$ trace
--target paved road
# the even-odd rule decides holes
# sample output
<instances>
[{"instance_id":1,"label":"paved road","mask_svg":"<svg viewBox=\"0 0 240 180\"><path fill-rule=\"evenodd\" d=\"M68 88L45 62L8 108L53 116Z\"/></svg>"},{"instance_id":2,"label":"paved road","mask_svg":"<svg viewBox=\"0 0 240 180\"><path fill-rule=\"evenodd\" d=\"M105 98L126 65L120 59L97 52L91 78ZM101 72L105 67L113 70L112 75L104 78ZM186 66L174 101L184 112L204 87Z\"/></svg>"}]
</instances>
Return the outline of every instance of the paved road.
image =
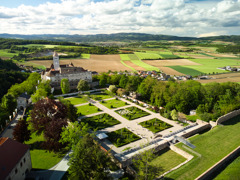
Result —
<instances>
[{"instance_id":1,"label":"paved road","mask_svg":"<svg viewBox=\"0 0 240 180\"><path fill-rule=\"evenodd\" d=\"M18 112L18 114L16 116L10 123L2 133L1 135L2 137L6 137L13 138L13 135L12 135L14 127L15 127L18 121L22 116L23 112Z\"/></svg>"}]
</instances>

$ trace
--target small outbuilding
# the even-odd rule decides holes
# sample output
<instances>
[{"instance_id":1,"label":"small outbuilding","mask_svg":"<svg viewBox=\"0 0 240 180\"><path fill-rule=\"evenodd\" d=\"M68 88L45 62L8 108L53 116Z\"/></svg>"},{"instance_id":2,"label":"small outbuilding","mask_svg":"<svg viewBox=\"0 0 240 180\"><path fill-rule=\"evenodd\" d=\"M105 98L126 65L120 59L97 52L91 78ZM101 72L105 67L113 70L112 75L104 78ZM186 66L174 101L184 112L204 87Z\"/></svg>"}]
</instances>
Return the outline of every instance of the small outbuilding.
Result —
<instances>
[{"instance_id":1,"label":"small outbuilding","mask_svg":"<svg viewBox=\"0 0 240 180\"><path fill-rule=\"evenodd\" d=\"M101 133L96 135L100 140L104 139L108 137L108 135L104 133Z\"/></svg>"},{"instance_id":2,"label":"small outbuilding","mask_svg":"<svg viewBox=\"0 0 240 180\"><path fill-rule=\"evenodd\" d=\"M17 98L17 109L21 111L22 111L26 108L27 108L31 101L30 102L30 97L26 92L22 94Z\"/></svg>"}]
</instances>

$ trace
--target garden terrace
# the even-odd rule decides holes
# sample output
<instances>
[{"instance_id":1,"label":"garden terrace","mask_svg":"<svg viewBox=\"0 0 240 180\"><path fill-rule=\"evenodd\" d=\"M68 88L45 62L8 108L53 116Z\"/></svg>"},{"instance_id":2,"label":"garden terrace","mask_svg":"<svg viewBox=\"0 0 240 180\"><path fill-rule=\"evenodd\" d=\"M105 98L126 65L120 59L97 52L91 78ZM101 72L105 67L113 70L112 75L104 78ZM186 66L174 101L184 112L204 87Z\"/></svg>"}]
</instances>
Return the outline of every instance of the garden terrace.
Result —
<instances>
[{"instance_id":1,"label":"garden terrace","mask_svg":"<svg viewBox=\"0 0 240 180\"><path fill-rule=\"evenodd\" d=\"M133 120L139 118L150 115L149 113L143 110L136 107L129 107L127 108L114 111L116 112L123 117L129 120Z\"/></svg>"},{"instance_id":2,"label":"garden terrace","mask_svg":"<svg viewBox=\"0 0 240 180\"><path fill-rule=\"evenodd\" d=\"M172 127L173 127L172 125L168 124L167 123L160 120L156 118L153 119L139 123L142 126L146 128L154 133L156 133Z\"/></svg>"},{"instance_id":3,"label":"garden terrace","mask_svg":"<svg viewBox=\"0 0 240 180\"><path fill-rule=\"evenodd\" d=\"M129 104L118 99L111 99L113 100L101 101L100 103L110 109L121 107L128 105L129 105Z\"/></svg>"},{"instance_id":4,"label":"garden terrace","mask_svg":"<svg viewBox=\"0 0 240 180\"><path fill-rule=\"evenodd\" d=\"M81 122L88 123L88 124L91 129L98 129L98 130L113 126L117 124L120 124L120 122L108 114L105 113L91 117L81 119Z\"/></svg>"},{"instance_id":5,"label":"garden terrace","mask_svg":"<svg viewBox=\"0 0 240 180\"><path fill-rule=\"evenodd\" d=\"M109 133L107 134L108 136L108 140L112 142L116 147L120 147L122 146L138 140L141 139L140 137L130 131L126 128L123 128Z\"/></svg>"}]
</instances>

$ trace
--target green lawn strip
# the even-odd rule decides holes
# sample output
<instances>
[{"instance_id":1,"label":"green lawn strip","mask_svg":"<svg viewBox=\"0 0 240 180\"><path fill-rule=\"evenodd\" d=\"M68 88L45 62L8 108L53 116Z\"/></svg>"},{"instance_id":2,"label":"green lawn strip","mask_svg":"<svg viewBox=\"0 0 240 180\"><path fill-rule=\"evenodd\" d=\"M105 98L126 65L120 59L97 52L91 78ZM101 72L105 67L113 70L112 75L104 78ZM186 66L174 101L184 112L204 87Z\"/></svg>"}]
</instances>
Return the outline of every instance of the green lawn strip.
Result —
<instances>
[{"instance_id":1,"label":"green lawn strip","mask_svg":"<svg viewBox=\"0 0 240 180\"><path fill-rule=\"evenodd\" d=\"M82 119L81 118L81 122L89 123L87 124L89 125L91 129L98 129L98 130L113 126L121 123L113 117L108 114L104 113L103 114L97 115L95 116Z\"/></svg>"},{"instance_id":2,"label":"green lawn strip","mask_svg":"<svg viewBox=\"0 0 240 180\"><path fill-rule=\"evenodd\" d=\"M130 131L126 128L123 128L109 133L107 133L108 137L108 140L112 142L116 147L120 147L124 145L128 144L137 140L141 139L140 137Z\"/></svg>"},{"instance_id":3,"label":"green lawn strip","mask_svg":"<svg viewBox=\"0 0 240 180\"><path fill-rule=\"evenodd\" d=\"M204 72L201 72L191 68L188 67L190 66L168 66L168 67L173 69L179 72L187 75L196 76L200 75Z\"/></svg>"},{"instance_id":4,"label":"green lawn strip","mask_svg":"<svg viewBox=\"0 0 240 180\"><path fill-rule=\"evenodd\" d=\"M14 56L14 55L18 55L18 53L11 53L7 52L10 50L8 49L5 50L1 49L0 52L0 57L5 57L10 58Z\"/></svg>"},{"instance_id":5,"label":"green lawn strip","mask_svg":"<svg viewBox=\"0 0 240 180\"><path fill-rule=\"evenodd\" d=\"M125 102L118 99L119 100L113 99L111 100L109 100L100 102L100 103L110 109L121 107L128 105L130 105Z\"/></svg>"},{"instance_id":6,"label":"green lawn strip","mask_svg":"<svg viewBox=\"0 0 240 180\"><path fill-rule=\"evenodd\" d=\"M140 109L136 107L132 106L133 107L129 107L124 109L116 110L115 112L122 116L123 117L129 120L133 120L139 118L150 115L151 114L147 112L142 110L143 109Z\"/></svg>"},{"instance_id":7,"label":"green lawn strip","mask_svg":"<svg viewBox=\"0 0 240 180\"><path fill-rule=\"evenodd\" d=\"M77 109L78 111L76 112L80 115L87 115L92 114L103 111L101 110L97 107L93 105L84 105L82 106L78 106Z\"/></svg>"},{"instance_id":8,"label":"green lawn strip","mask_svg":"<svg viewBox=\"0 0 240 180\"><path fill-rule=\"evenodd\" d=\"M156 133L172 127L172 125L168 124L167 123L156 118L153 119L139 123L142 126L146 128L154 133Z\"/></svg>"},{"instance_id":9,"label":"green lawn strip","mask_svg":"<svg viewBox=\"0 0 240 180\"><path fill-rule=\"evenodd\" d=\"M46 150L41 148L41 144L44 140L43 134L39 136L38 136L34 133L31 135L32 139L24 143L30 145L30 152L31 156L32 166L34 169L49 169L57 164L64 156L64 154L60 153L56 153L50 152Z\"/></svg>"},{"instance_id":10,"label":"green lawn strip","mask_svg":"<svg viewBox=\"0 0 240 180\"><path fill-rule=\"evenodd\" d=\"M238 116L224 123L224 126L218 126L207 132L203 134L192 137L190 140L191 143L197 147L193 150L201 155L201 157L198 157L194 154L195 158L185 165L174 171L167 176L168 178L177 179L194 179L200 175L219 161L235 149L240 145L240 135L239 131L240 127L240 116ZM182 147L181 143L176 146L192 154L192 153Z\"/></svg>"},{"instance_id":11,"label":"green lawn strip","mask_svg":"<svg viewBox=\"0 0 240 180\"><path fill-rule=\"evenodd\" d=\"M66 98L66 100L68 100L74 105L76 105L86 103L88 102L87 97L73 97L71 98Z\"/></svg>"},{"instance_id":12,"label":"green lawn strip","mask_svg":"<svg viewBox=\"0 0 240 180\"><path fill-rule=\"evenodd\" d=\"M236 179L235 180L239 179L240 175L240 156L238 156L235 160L228 165L221 173L216 176L217 177L213 179L215 180L232 180Z\"/></svg>"},{"instance_id":13,"label":"green lawn strip","mask_svg":"<svg viewBox=\"0 0 240 180\"><path fill-rule=\"evenodd\" d=\"M155 59L159 60L157 59L162 59L162 56L158 54L154 53L147 53L135 52L136 55L139 59L144 60L157 60Z\"/></svg>"},{"instance_id":14,"label":"green lawn strip","mask_svg":"<svg viewBox=\"0 0 240 180\"><path fill-rule=\"evenodd\" d=\"M114 97L106 93L102 93L100 94L92 94L91 93L90 98L92 98L96 100L100 100L112 98Z\"/></svg>"},{"instance_id":15,"label":"green lawn strip","mask_svg":"<svg viewBox=\"0 0 240 180\"><path fill-rule=\"evenodd\" d=\"M90 54L81 54L81 57L79 58L84 59L90 59Z\"/></svg>"},{"instance_id":16,"label":"green lawn strip","mask_svg":"<svg viewBox=\"0 0 240 180\"><path fill-rule=\"evenodd\" d=\"M197 115L186 115L186 119L193 122L196 122L197 119L199 119L201 118Z\"/></svg>"},{"instance_id":17,"label":"green lawn strip","mask_svg":"<svg viewBox=\"0 0 240 180\"><path fill-rule=\"evenodd\" d=\"M120 62L125 66L129 68L134 71L136 71L134 68L128 65L122 60Z\"/></svg>"},{"instance_id":18,"label":"green lawn strip","mask_svg":"<svg viewBox=\"0 0 240 180\"><path fill-rule=\"evenodd\" d=\"M128 55L129 54L120 54L120 56L121 60L125 61L126 60L131 60Z\"/></svg>"},{"instance_id":19,"label":"green lawn strip","mask_svg":"<svg viewBox=\"0 0 240 180\"><path fill-rule=\"evenodd\" d=\"M152 165L158 168L159 168L158 175L156 176L159 176L164 173L170 170L180 164L184 162L186 159L180 155L171 150L167 148L164 151L160 152L160 154L150 162L150 165Z\"/></svg>"}]
</instances>

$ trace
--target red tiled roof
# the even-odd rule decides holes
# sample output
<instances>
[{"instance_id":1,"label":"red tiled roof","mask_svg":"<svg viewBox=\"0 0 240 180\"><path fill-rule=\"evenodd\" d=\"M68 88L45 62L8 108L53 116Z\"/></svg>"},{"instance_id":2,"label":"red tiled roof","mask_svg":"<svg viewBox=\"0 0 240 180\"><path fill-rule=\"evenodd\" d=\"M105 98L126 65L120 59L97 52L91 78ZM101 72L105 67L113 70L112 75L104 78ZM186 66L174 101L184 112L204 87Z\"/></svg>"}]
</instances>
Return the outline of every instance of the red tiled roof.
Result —
<instances>
[{"instance_id":1,"label":"red tiled roof","mask_svg":"<svg viewBox=\"0 0 240 180\"><path fill-rule=\"evenodd\" d=\"M5 179L9 174L15 166L25 154L28 151L29 147L28 145L22 144L10 138L6 138L2 137L4 138L0 138L0 179Z\"/></svg>"}]
</instances>

